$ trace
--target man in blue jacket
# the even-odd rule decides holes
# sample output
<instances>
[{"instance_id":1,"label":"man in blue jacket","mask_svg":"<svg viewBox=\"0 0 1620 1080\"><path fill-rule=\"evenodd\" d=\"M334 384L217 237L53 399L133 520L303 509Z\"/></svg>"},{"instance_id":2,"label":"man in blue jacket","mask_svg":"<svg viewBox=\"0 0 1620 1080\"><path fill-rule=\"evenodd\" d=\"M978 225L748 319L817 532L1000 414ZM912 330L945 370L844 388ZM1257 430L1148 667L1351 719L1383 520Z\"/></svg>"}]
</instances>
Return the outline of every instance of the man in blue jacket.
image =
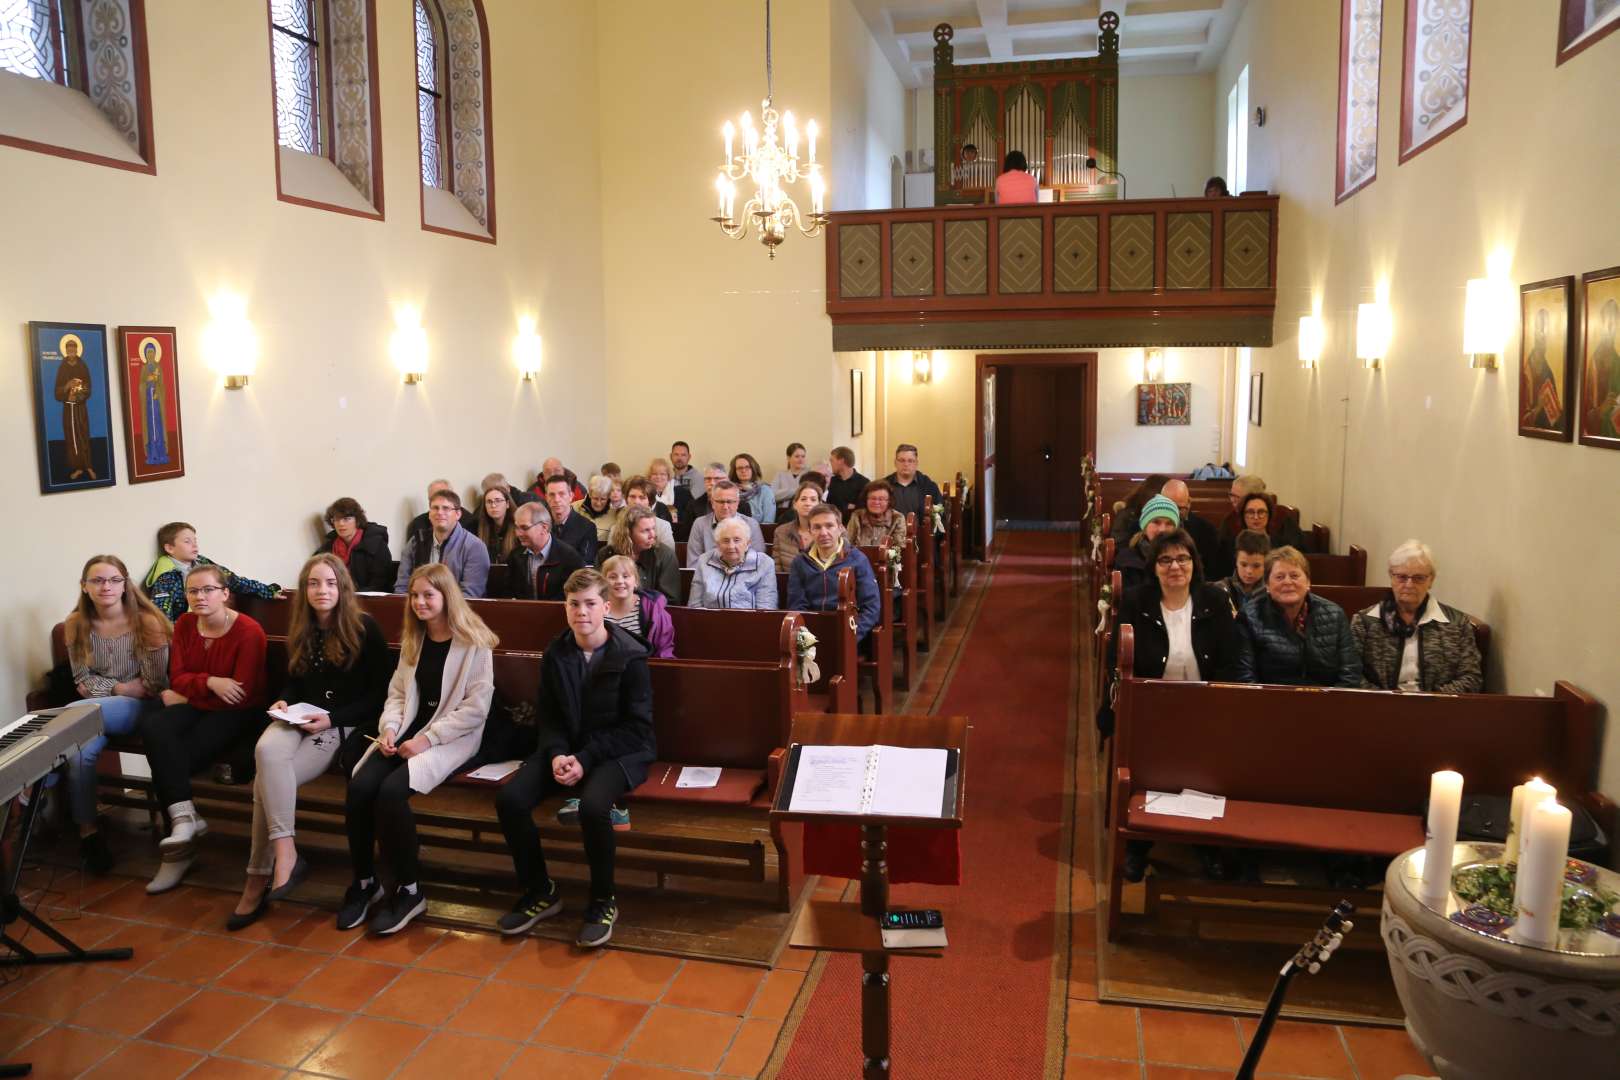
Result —
<instances>
[{"instance_id":1,"label":"man in blue jacket","mask_svg":"<svg viewBox=\"0 0 1620 1080\"><path fill-rule=\"evenodd\" d=\"M880 615L880 596L876 579L870 562L860 550L849 543L844 534L842 514L836 506L822 502L808 514L812 540L811 546L795 558L790 567L788 589L788 607L793 610L825 611L837 609L838 601L838 578L840 570L849 566L855 573L857 600L857 639L863 642L878 622Z\"/></svg>"},{"instance_id":2,"label":"man in blue jacket","mask_svg":"<svg viewBox=\"0 0 1620 1080\"><path fill-rule=\"evenodd\" d=\"M402 552L399 569L393 591L399 595L407 592L411 575L416 567L436 562L445 564L451 570L466 599L484 598L489 574L490 561L487 546L473 533L461 526L461 506L459 496L452 490L440 490L431 497L428 512L431 528L427 534L412 536Z\"/></svg>"}]
</instances>

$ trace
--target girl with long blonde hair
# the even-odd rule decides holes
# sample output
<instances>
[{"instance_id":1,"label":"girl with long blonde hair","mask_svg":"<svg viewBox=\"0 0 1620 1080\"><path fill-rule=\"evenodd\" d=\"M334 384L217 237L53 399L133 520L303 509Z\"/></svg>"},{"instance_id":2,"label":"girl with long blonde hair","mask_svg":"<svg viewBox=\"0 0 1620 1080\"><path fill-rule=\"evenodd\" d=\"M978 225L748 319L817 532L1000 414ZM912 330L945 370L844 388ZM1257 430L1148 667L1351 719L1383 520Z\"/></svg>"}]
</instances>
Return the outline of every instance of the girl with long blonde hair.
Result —
<instances>
[{"instance_id":1,"label":"girl with long blonde hair","mask_svg":"<svg viewBox=\"0 0 1620 1080\"><path fill-rule=\"evenodd\" d=\"M493 694L492 651L499 641L466 601L451 571L435 562L418 568L410 575L399 662L389 684L378 727L379 735L351 773L346 804L347 833L355 876L337 916L338 929L356 928L371 914L370 929L376 934L392 934L402 929L427 908L419 880L417 832L409 800L413 793L429 793L463 767L478 750ZM390 896L377 878L377 849L394 884Z\"/></svg>"},{"instance_id":2,"label":"girl with long blonde hair","mask_svg":"<svg viewBox=\"0 0 1620 1080\"><path fill-rule=\"evenodd\" d=\"M171 630L168 619L131 580L125 563L114 554L93 555L82 568L77 603L63 624L73 681L81 697L98 701L105 733L86 742L67 758L66 779L71 812L80 834L81 854L90 873L100 875L110 871L113 857L98 827L96 793L96 762L109 736L133 732L142 713L159 707L159 696L168 684L168 655Z\"/></svg>"},{"instance_id":3,"label":"girl with long blonde hair","mask_svg":"<svg viewBox=\"0 0 1620 1080\"><path fill-rule=\"evenodd\" d=\"M311 556L300 570L297 589L290 601L287 680L269 711L272 715L255 748L256 767L250 853L243 894L226 927L236 932L257 921L272 902L290 895L306 877L309 865L296 848L294 822L298 787L325 773L346 739L355 731L374 733L394 664L382 631L374 619L360 608L353 579L343 561L332 553Z\"/></svg>"}]
</instances>

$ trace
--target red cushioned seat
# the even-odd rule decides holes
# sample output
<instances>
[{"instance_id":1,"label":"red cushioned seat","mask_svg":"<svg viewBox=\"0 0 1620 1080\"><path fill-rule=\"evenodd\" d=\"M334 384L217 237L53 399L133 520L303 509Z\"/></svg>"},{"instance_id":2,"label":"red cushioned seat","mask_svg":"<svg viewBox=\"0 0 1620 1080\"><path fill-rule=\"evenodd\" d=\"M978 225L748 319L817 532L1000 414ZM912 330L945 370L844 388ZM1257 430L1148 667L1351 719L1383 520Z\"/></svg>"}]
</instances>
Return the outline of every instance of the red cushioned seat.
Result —
<instances>
[{"instance_id":1,"label":"red cushioned seat","mask_svg":"<svg viewBox=\"0 0 1620 1080\"><path fill-rule=\"evenodd\" d=\"M762 769L723 768L716 786L708 788L680 788L676 786L682 769L680 764L658 761L650 765L647 780L628 793L632 800L718 804L749 806L766 784L766 771Z\"/></svg>"},{"instance_id":2,"label":"red cushioned seat","mask_svg":"<svg viewBox=\"0 0 1620 1080\"><path fill-rule=\"evenodd\" d=\"M1336 853L1393 856L1424 843L1424 830L1418 815L1387 813L1227 800L1223 818L1208 821L1146 812L1144 792L1136 792L1128 805L1125 829L1198 843L1287 848Z\"/></svg>"}]
</instances>

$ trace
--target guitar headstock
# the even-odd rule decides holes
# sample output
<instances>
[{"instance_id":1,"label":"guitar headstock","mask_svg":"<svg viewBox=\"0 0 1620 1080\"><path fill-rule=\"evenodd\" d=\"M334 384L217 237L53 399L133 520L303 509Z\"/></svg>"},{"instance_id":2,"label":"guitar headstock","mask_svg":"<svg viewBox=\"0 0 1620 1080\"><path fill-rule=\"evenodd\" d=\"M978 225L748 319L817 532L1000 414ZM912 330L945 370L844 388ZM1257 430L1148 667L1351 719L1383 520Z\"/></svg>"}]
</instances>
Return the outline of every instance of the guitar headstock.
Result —
<instances>
[{"instance_id":1,"label":"guitar headstock","mask_svg":"<svg viewBox=\"0 0 1620 1080\"><path fill-rule=\"evenodd\" d=\"M1334 906L1318 931L1302 945L1291 961L1292 967L1315 974L1342 944L1345 935L1351 931L1354 925L1348 917L1356 910L1348 900L1342 900Z\"/></svg>"}]
</instances>

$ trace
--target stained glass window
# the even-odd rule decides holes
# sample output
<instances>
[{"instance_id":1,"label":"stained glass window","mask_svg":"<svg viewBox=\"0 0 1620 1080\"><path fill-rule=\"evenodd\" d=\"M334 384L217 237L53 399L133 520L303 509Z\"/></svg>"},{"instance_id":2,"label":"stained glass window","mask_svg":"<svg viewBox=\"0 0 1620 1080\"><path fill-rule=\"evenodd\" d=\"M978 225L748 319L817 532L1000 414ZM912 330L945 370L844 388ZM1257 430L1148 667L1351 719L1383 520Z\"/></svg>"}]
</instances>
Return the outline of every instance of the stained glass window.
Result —
<instances>
[{"instance_id":1,"label":"stained glass window","mask_svg":"<svg viewBox=\"0 0 1620 1080\"><path fill-rule=\"evenodd\" d=\"M270 0L278 141L282 145L311 154L322 154L318 41L317 0Z\"/></svg>"},{"instance_id":2,"label":"stained glass window","mask_svg":"<svg viewBox=\"0 0 1620 1080\"><path fill-rule=\"evenodd\" d=\"M415 0L416 67L417 71L419 129L420 136L422 182L433 187L448 187L448 180L444 159L443 120L446 112L441 64L442 53L437 22L428 9L428 0Z\"/></svg>"},{"instance_id":3,"label":"stained glass window","mask_svg":"<svg viewBox=\"0 0 1620 1080\"><path fill-rule=\"evenodd\" d=\"M60 28L56 0L0 0L0 69L50 81L65 81L58 64L62 55Z\"/></svg>"}]
</instances>

